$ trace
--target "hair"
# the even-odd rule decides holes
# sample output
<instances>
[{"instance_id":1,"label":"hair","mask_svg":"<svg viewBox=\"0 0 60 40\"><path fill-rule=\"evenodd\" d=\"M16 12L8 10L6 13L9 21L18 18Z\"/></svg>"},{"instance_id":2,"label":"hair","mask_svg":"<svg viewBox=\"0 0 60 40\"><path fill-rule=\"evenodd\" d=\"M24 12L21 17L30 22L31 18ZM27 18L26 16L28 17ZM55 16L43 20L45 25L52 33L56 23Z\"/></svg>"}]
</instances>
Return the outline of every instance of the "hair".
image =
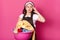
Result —
<instances>
[{"instance_id":1,"label":"hair","mask_svg":"<svg viewBox=\"0 0 60 40\"><path fill-rule=\"evenodd\" d=\"M23 14L26 15L27 11L25 6L24 5ZM33 8L31 13L33 14L37 14L33 11L35 10Z\"/></svg>"}]
</instances>

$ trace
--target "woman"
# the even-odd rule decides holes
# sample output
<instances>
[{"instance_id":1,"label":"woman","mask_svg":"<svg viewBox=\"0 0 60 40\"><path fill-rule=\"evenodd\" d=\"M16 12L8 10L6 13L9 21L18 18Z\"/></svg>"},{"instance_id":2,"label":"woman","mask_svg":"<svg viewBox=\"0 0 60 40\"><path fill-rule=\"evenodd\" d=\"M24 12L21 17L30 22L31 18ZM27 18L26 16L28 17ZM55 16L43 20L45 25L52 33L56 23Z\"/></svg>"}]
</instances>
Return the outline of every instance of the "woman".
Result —
<instances>
[{"instance_id":1,"label":"woman","mask_svg":"<svg viewBox=\"0 0 60 40\"><path fill-rule=\"evenodd\" d=\"M35 22L38 21L44 23L45 21L44 17L38 12L34 6L33 2L26 2L25 6L24 4L23 14L19 15L19 17L18 22L22 20L26 20L32 25L34 29L36 28ZM29 40L36 40L35 37L35 31L34 32L31 39Z\"/></svg>"}]
</instances>

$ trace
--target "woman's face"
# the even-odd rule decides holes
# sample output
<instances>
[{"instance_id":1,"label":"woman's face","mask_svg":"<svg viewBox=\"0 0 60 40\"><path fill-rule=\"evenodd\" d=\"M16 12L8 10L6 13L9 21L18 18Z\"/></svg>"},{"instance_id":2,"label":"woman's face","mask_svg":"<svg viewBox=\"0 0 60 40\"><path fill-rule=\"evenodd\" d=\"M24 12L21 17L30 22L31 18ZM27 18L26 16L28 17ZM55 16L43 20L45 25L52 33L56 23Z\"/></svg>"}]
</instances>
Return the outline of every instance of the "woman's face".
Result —
<instances>
[{"instance_id":1,"label":"woman's face","mask_svg":"<svg viewBox=\"0 0 60 40\"><path fill-rule=\"evenodd\" d=\"M31 13L33 9L33 6L31 4L27 4L29 5L25 5L27 6L25 7L27 12Z\"/></svg>"}]
</instances>

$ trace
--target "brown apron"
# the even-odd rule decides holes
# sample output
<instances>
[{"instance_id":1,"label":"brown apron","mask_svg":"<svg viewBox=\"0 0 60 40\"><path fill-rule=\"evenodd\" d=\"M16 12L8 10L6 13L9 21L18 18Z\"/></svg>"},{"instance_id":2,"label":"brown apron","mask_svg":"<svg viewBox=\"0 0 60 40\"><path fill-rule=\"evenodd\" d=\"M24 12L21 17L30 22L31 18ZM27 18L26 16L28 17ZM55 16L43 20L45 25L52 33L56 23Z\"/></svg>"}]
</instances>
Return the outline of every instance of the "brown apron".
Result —
<instances>
[{"instance_id":1,"label":"brown apron","mask_svg":"<svg viewBox=\"0 0 60 40\"><path fill-rule=\"evenodd\" d=\"M22 20L27 20L33 27L35 29L33 22L33 14L32 12L31 17L25 17L26 14L25 13ZM33 37L33 34L35 34L35 31L32 35ZM31 40L32 40L32 36L30 39ZM35 35L35 36L36 36L37 35ZM36 39L35 38L35 40L36 40Z\"/></svg>"}]
</instances>

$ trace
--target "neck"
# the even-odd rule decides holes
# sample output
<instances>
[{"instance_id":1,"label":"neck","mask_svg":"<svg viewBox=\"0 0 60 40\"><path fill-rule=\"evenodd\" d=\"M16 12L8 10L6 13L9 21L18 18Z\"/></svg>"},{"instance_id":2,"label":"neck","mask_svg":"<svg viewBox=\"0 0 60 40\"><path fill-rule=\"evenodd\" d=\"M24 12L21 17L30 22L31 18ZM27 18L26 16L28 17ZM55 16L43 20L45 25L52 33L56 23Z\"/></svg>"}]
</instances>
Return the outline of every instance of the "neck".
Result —
<instances>
[{"instance_id":1,"label":"neck","mask_svg":"<svg viewBox=\"0 0 60 40\"><path fill-rule=\"evenodd\" d=\"M28 12L25 14L30 15L32 14Z\"/></svg>"}]
</instances>

